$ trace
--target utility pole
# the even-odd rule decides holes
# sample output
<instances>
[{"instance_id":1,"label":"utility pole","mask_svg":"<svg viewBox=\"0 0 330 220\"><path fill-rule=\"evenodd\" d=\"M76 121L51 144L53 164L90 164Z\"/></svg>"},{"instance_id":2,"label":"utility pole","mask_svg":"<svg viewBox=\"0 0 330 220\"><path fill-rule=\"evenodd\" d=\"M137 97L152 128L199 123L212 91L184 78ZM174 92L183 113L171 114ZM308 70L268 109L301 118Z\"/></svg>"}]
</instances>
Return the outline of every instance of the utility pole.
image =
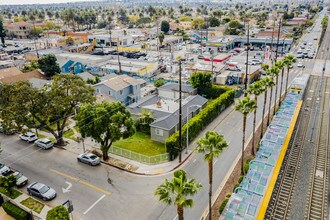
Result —
<instances>
[{"instance_id":1,"label":"utility pole","mask_svg":"<svg viewBox=\"0 0 330 220\"><path fill-rule=\"evenodd\" d=\"M182 127L182 82L181 78L182 74L181 63L181 59L180 57L179 64L179 163L181 163L182 159Z\"/></svg>"},{"instance_id":2,"label":"utility pole","mask_svg":"<svg viewBox=\"0 0 330 220\"><path fill-rule=\"evenodd\" d=\"M117 39L117 56L119 69L119 73L117 74L121 75L122 73L121 64L119 54L119 46L118 48L119 40L119 36Z\"/></svg>"},{"instance_id":3,"label":"utility pole","mask_svg":"<svg viewBox=\"0 0 330 220\"><path fill-rule=\"evenodd\" d=\"M32 21L33 23L34 34L33 35L35 36L33 36L35 48L37 57L37 59L39 59L39 55L36 43L36 36L37 38L36 34L36 30L34 20Z\"/></svg>"},{"instance_id":4,"label":"utility pole","mask_svg":"<svg viewBox=\"0 0 330 220\"><path fill-rule=\"evenodd\" d=\"M278 50L279 41L281 28L282 18L280 18L279 23L278 33L277 40L276 50L275 57L275 64L277 60Z\"/></svg>"},{"instance_id":5,"label":"utility pole","mask_svg":"<svg viewBox=\"0 0 330 220\"><path fill-rule=\"evenodd\" d=\"M273 52L273 40L274 36L275 22L275 17L274 20L272 31L272 35L270 49L270 58L273 65L273 58L272 60Z\"/></svg>"},{"instance_id":6,"label":"utility pole","mask_svg":"<svg viewBox=\"0 0 330 220\"><path fill-rule=\"evenodd\" d=\"M247 90L248 78L248 73L249 63L248 65L249 53L250 46L249 43L250 45L249 40L249 20L246 19L247 23L247 46L246 61L246 70L244 80L245 88L244 97L248 96L247 95L246 90Z\"/></svg>"}]
</instances>

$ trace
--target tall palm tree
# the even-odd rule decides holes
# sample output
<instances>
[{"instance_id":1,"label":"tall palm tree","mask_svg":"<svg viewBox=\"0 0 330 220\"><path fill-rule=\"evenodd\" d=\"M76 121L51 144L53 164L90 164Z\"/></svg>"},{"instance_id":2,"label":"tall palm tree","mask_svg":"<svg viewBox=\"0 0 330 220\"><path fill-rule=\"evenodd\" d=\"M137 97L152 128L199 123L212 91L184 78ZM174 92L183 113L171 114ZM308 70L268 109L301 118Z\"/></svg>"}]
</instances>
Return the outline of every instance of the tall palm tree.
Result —
<instances>
[{"instance_id":1,"label":"tall palm tree","mask_svg":"<svg viewBox=\"0 0 330 220\"><path fill-rule=\"evenodd\" d=\"M241 174L244 175L244 150L245 140L246 122L247 116L250 112L254 111L257 107L255 101L256 100L251 100L250 97L244 97L237 102L235 106L235 110L243 114L243 126L242 145L242 151L241 170Z\"/></svg>"},{"instance_id":2,"label":"tall palm tree","mask_svg":"<svg viewBox=\"0 0 330 220\"><path fill-rule=\"evenodd\" d=\"M213 131L207 131L205 135L205 138L200 138L197 143L197 151L204 154L204 160L208 162L209 185L209 220L212 220L212 205L211 201L212 197L212 193L213 171L213 160L214 158L219 156L222 150L228 146L227 142L225 140L223 135L219 135L219 134Z\"/></svg>"},{"instance_id":3,"label":"tall palm tree","mask_svg":"<svg viewBox=\"0 0 330 220\"><path fill-rule=\"evenodd\" d=\"M258 102L258 97L263 91L263 86L260 81L257 81L252 84L250 84L248 88L247 93L251 95L251 94L254 95L254 99L256 103L257 106ZM256 118L257 108L255 108L254 111L253 128L252 146L251 152L253 156L254 154L255 156L255 145L254 141L255 137L255 132Z\"/></svg>"},{"instance_id":4,"label":"tall palm tree","mask_svg":"<svg viewBox=\"0 0 330 220\"><path fill-rule=\"evenodd\" d=\"M274 82L272 78L270 77L266 77L262 79L262 82L261 80L264 90L265 94L264 95L264 102L262 116L261 131L260 135L260 139L262 138L263 134L263 127L264 123L265 109L266 105L267 97L268 88L274 86ZM269 102L270 104L271 106L271 102Z\"/></svg>"},{"instance_id":5,"label":"tall palm tree","mask_svg":"<svg viewBox=\"0 0 330 220\"><path fill-rule=\"evenodd\" d=\"M276 80L275 87L276 85L275 92L275 96L274 107L274 111L273 115L275 115L276 111L277 104L277 100L278 86L278 78L279 72L277 72L276 76ZM282 61L277 61L275 64L275 66L280 70L278 71L282 71L284 67L284 65Z\"/></svg>"},{"instance_id":6,"label":"tall palm tree","mask_svg":"<svg viewBox=\"0 0 330 220\"><path fill-rule=\"evenodd\" d=\"M284 71L286 64L286 60L284 59L282 60L281 61L281 82L280 86L279 99L279 108L281 105L282 95L283 79L284 75Z\"/></svg>"},{"instance_id":7,"label":"tall palm tree","mask_svg":"<svg viewBox=\"0 0 330 220\"><path fill-rule=\"evenodd\" d=\"M286 82L285 89L285 93L284 97L286 97L287 92L288 82L289 76L290 66L297 61L295 57L291 54L287 55L285 58L285 62L287 69Z\"/></svg>"},{"instance_id":8,"label":"tall palm tree","mask_svg":"<svg viewBox=\"0 0 330 220\"><path fill-rule=\"evenodd\" d=\"M173 203L177 206L177 212L179 220L184 220L184 208L191 208L193 205L193 199L189 199L186 197L190 196L195 195L202 186L200 183L196 183L196 179L187 179L185 170L178 170L174 172L174 177L170 182L166 178L164 183L158 186L154 194L159 197L159 201L163 202L169 205Z\"/></svg>"},{"instance_id":9,"label":"tall palm tree","mask_svg":"<svg viewBox=\"0 0 330 220\"><path fill-rule=\"evenodd\" d=\"M266 75L270 76L273 81L275 76L276 77L279 73L279 70L277 66L272 66L266 73ZM271 105L273 94L273 86L275 85L271 84L270 87L270 98L268 110L267 125L268 127L270 122L271 109ZM274 113L275 111L275 106L274 108Z\"/></svg>"}]
</instances>

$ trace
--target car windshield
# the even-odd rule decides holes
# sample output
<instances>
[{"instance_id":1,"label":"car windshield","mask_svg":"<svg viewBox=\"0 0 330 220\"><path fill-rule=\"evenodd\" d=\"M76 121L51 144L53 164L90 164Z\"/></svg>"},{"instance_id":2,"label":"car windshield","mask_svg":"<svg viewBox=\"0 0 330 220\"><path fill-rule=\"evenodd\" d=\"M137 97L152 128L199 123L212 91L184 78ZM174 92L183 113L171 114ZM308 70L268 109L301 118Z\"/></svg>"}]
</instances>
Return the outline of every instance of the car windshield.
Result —
<instances>
[{"instance_id":1,"label":"car windshield","mask_svg":"<svg viewBox=\"0 0 330 220\"><path fill-rule=\"evenodd\" d=\"M93 159L93 160L97 158L97 156L93 155L89 157L91 158L89 159Z\"/></svg>"},{"instance_id":2,"label":"car windshield","mask_svg":"<svg viewBox=\"0 0 330 220\"><path fill-rule=\"evenodd\" d=\"M41 194L43 194L47 192L50 188L48 186L44 186L39 190Z\"/></svg>"},{"instance_id":3,"label":"car windshield","mask_svg":"<svg viewBox=\"0 0 330 220\"><path fill-rule=\"evenodd\" d=\"M34 135L29 136L32 138L33 138L36 136Z\"/></svg>"},{"instance_id":4,"label":"car windshield","mask_svg":"<svg viewBox=\"0 0 330 220\"><path fill-rule=\"evenodd\" d=\"M53 143L49 140L43 143L47 144L46 145Z\"/></svg>"}]
</instances>

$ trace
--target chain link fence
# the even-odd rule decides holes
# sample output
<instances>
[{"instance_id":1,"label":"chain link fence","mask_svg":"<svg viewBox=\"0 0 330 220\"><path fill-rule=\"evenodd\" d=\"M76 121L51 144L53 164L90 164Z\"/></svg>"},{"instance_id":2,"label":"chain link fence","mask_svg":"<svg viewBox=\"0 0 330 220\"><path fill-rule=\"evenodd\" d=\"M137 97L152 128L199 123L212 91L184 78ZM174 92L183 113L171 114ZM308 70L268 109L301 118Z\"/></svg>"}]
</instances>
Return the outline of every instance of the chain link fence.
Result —
<instances>
[{"instance_id":1,"label":"chain link fence","mask_svg":"<svg viewBox=\"0 0 330 220\"><path fill-rule=\"evenodd\" d=\"M144 155L128 150L124 149L114 146L112 146L109 151L110 153L118 155L129 159L137 161L142 163L149 164L157 164L161 163L166 162L169 160L169 154L167 153L161 154L154 156L148 156Z\"/></svg>"}]
</instances>

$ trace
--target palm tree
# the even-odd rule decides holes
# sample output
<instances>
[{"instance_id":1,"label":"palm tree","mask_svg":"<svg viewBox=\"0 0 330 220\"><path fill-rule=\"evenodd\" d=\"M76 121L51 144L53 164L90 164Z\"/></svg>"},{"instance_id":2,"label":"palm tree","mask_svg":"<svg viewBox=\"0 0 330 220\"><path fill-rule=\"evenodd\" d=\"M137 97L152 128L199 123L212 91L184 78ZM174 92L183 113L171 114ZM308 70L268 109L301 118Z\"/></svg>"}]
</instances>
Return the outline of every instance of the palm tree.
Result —
<instances>
[{"instance_id":1,"label":"palm tree","mask_svg":"<svg viewBox=\"0 0 330 220\"><path fill-rule=\"evenodd\" d=\"M277 100L278 84L278 79L279 71L283 70L284 66L283 62L281 61L277 61L275 64L275 65L279 70L276 74L276 81L275 86L276 84L275 93L274 109L274 111L273 115L275 115L276 111L277 104Z\"/></svg>"},{"instance_id":2,"label":"palm tree","mask_svg":"<svg viewBox=\"0 0 330 220\"><path fill-rule=\"evenodd\" d=\"M213 170L213 160L214 158L219 156L222 150L228 146L227 142L225 140L223 135L219 135L219 134L213 131L207 131L205 135L205 138L200 138L197 143L197 151L204 154L204 160L208 162L209 184L209 220L212 220L212 205L211 201L212 197L212 192Z\"/></svg>"},{"instance_id":3,"label":"palm tree","mask_svg":"<svg viewBox=\"0 0 330 220\"><path fill-rule=\"evenodd\" d=\"M241 174L244 175L244 152L245 138L246 122L247 116L250 112L254 111L257 106L255 102L255 100L251 100L250 97L245 97L241 99L240 99L235 106L235 110L240 112L243 116L243 128L242 147L242 151L241 170Z\"/></svg>"},{"instance_id":4,"label":"palm tree","mask_svg":"<svg viewBox=\"0 0 330 220\"><path fill-rule=\"evenodd\" d=\"M158 186L154 194L159 197L159 201L163 202L169 205L173 203L177 206L177 212L179 220L184 220L184 208L191 208L193 205L193 199L189 199L186 197L190 196L195 195L202 186L200 183L196 183L196 179L187 179L185 170L178 170L174 172L174 177L170 182L166 178L164 183Z\"/></svg>"},{"instance_id":5,"label":"palm tree","mask_svg":"<svg viewBox=\"0 0 330 220\"><path fill-rule=\"evenodd\" d=\"M283 81L284 73L284 68L286 65L286 60L284 59L282 60L281 61L281 65L282 63L281 68L281 82L280 86L279 99L279 107L281 106L282 94Z\"/></svg>"},{"instance_id":6,"label":"palm tree","mask_svg":"<svg viewBox=\"0 0 330 220\"><path fill-rule=\"evenodd\" d=\"M273 81L275 76L276 77L279 73L279 69L276 66L272 66L265 74L270 76ZM270 87L271 91L270 89L270 98L268 110L267 125L268 127L270 122L271 109L271 105L273 93L273 86L275 85L271 84ZM274 113L275 111L275 106L274 108Z\"/></svg>"},{"instance_id":7,"label":"palm tree","mask_svg":"<svg viewBox=\"0 0 330 220\"><path fill-rule=\"evenodd\" d=\"M250 84L248 89L247 92L248 94L252 94L254 95L254 99L257 105L258 101L257 103L258 96L263 92L263 86L260 81L257 81L252 84ZM255 132L256 118L257 108L255 108L254 111L253 128L252 148L251 151L252 155L255 155L255 143L254 145L255 134L256 130Z\"/></svg>"},{"instance_id":8,"label":"palm tree","mask_svg":"<svg viewBox=\"0 0 330 220\"><path fill-rule=\"evenodd\" d=\"M286 97L288 84L289 74L290 66L294 63L296 62L296 58L292 55L290 54L286 56L285 59L285 64L287 68L286 84L285 87L285 93L284 97Z\"/></svg>"},{"instance_id":9,"label":"palm tree","mask_svg":"<svg viewBox=\"0 0 330 220\"><path fill-rule=\"evenodd\" d=\"M272 78L270 77L266 77L261 80L263 81L261 81L264 88L264 93L265 91L264 98L264 102L262 116L261 131L260 135L260 139L262 138L263 134L263 127L264 121L265 109L266 105L267 97L268 88L274 86L274 82ZM271 106L271 101L269 103Z\"/></svg>"}]
</instances>

